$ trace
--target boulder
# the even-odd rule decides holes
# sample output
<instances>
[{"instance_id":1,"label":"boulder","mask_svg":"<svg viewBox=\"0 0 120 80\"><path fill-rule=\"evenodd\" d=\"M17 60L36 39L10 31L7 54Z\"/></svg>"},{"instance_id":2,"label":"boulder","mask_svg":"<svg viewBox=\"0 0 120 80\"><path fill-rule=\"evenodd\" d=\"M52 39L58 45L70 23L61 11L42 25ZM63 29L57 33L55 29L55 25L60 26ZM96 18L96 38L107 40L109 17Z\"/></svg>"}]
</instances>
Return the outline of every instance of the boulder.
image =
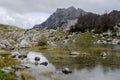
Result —
<instances>
[{"instance_id":1,"label":"boulder","mask_svg":"<svg viewBox=\"0 0 120 80\"><path fill-rule=\"evenodd\" d=\"M113 39L112 42L112 44L116 44L115 45L120 43L120 40L116 39Z\"/></svg>"},{"instance_id":2,"label":"boulder","mask_svg":"<svg viewBox=\"0 0 120 80\"><path fill-rule=\"evenodd\" d=\"M55 47L58 46L54 43L50 41L47 41L47 44L51 46Z\"/></svg>"},{"instance_id":3,"label":"boulder","mask_svg":"<svg viewBox=\"0 0 120 80\"><path fill-rule=\"evenodd\" d=\"M27 55L19 55L18 58L23 59L27 58Z\"/></svg>"},{"instance_id":4,"label":"boulder","mask_svg":"<svg viewBox=\"0 0 120 80\"><path fill-rule=\"evenodd\" d=\"M14 58L15 58L21 54L18 52L13 52L11 56Z\"/></svg>"},{"instance_id":5,"label":"boulder","mask_svg":"<svg viewBox=\"0 0 120 80\"><path fill-rule=\"evenodd\" d=\"M34 61L35 60L36 61L40 61L40 57L35 57Z\"/></svg>"},{"instance_id":6,"label":"boulder","mask_svg":"<svg viewBox=\"0 0 120 80\"><path fill-rule=\"evenodd\" d=\"M2 44L0 44L0 48L6 48L6 46Z\"/></svg>"},{"instance_id":7,"label":"boulder","mask_svg":"<svg viewBox=\"0 0 120 80\"><path fill-rule=\"evenodd\" d=\"M6 73L10 73L12 71L11 67L5 67L0 70Z\"/></svg>"},{"instance_id":8,"label":"boulder","mask_svg":"<svg viewBox=\"0 0 120 80\"><path fill-rule=\"evenodd\" d=\"M47 66L48 64L48 62L43 62L39 64L42 65Z\"/></svg>"},{"instance_id":9,"label":"boulder","mask_svg":"<svg viewBox=\"0 0 120 80\"><path fill-rule=\"evenodd\" d=\"M27 40L23 39L20 43L21 44L17 44L16 47L20 48L24 48L31 47L31 46Z\"/></svg>"},{"instance_id":10,"label":"boulder","mask_svg":"<svg viewBox=\"0 0 120 80\"><path fill-rule=\"evenodd\" d=\"M69 74L73 72L69 69L69 68L65 68L61 71L65 74Z\"/></svg>"},{"instance_id":11,"label":"boulder","mask_svg":"<svg viewBox=\"0 0 120 80\"><path fill-rule=\"evenodd\" d=\"M23 65L15 65L17 66L12 66L13 69L17 70L21 70L31 68L29 66Z\"/></svg>"},{"instance_id":12,"label":"boulder","mask_svg":"<svg viewBox=\"0 0 120 80\"><path fill-rule=\"evenodd\" d=\"M106 54L108 53L104 52L100 54L102 57L106 57L108 55Z\"/></svg>"},{"instance_id":13,"label":"boulder","mask_svg":"<svg viewBox=\"0 0 120 80\"><path fill-rule=\"evenodd\" d=\"M75 52L71 52L70 55L79 55L81 53Z\"/></svg>"},{"instance_id":14,"label":"boulder","mask_svg":"<svg viewBox=\"0 0 120 80\"><path fill-rule=\"evenodd\" d=\"M9 40L1 40L0 43L0 48L4 48L12 50L15 48L7 41Z\"/></svg>"}]
</instances>

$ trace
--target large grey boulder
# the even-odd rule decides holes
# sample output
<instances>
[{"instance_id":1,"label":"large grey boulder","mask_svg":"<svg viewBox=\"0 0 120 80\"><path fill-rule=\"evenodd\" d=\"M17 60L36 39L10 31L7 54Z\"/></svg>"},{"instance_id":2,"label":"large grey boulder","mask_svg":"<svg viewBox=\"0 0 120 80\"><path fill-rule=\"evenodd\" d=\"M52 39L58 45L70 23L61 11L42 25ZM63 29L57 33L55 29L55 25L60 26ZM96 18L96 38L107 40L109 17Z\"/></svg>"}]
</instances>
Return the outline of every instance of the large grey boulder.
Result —
<instances>
[{"instance_id":1,"label":"large grey boulder","mask_svg":"<svg viewBox=\"0 0 120 80\"><path fill-rule=\"evenodd\" d=\"M2 48L6 48L6 46L2 44L0 44L0 50Z\"/></svg>"},{"instance_id":2,"label":"large grey boulder","mask_svg":"<svg viewBox=\"0 0 120 80\"><path fill-rule=\"evenodd\" d=\"M31 47L31 45L27 40L23 39L20 43L15 46L18 48L24 48Z\"/></svg>"},{"instance_id":3,"label":"large grey boulder","mask_svg":"<svg viewBox=\"0 0 120 80\"><path fill-rule=\"evenodd\" d=\"M10 44L8 40L0 40L0 48L13 49L14 47Z\"/></svg>"}]
</instances>

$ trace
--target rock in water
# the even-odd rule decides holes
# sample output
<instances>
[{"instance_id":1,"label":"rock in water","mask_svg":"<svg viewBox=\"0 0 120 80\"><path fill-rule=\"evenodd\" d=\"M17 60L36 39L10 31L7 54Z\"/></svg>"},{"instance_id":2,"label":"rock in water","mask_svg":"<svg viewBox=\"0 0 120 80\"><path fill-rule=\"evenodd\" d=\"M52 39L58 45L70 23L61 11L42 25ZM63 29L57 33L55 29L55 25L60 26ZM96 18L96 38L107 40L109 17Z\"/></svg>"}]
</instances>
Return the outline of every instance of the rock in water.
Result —
<instances>
[{"instance_id":1,"label":"rock in water","mask_svg":"<svg viewBox=\"0 0 120 80\"><path fill-rule=\"evenodd\" d=\"M35 60L36 61L40 61L40 57L35 57L34 61Z\"/></svg>"},{"instance_id":2,"label":"rock in water","mask_svg":"<svg viewBox=\"0 0 120 80\"><path fill-rule=\"evenodd\" d=\"M71 52L70 55L79 55L81 53L75 52Z\"/></svg>"},{"instance_id":3,"label":"rock in water","mask_svg":"<svg viewBox=\"0 0 120 80\"><path fill-rule=\"evenodd\" d=\"M69 69L69 68L65 68L61 71L65 74L69 74L73 72Z\"/></svg>"},{"instance_id":4,"label":"rock in water","mask_svg":"<svg viewBox=\"0 0 120 80\"><path fill-rule=\"evenodd\" d=\"M39 64L42 65L47 66L48 64L48 62L43 62Z\"/></svg>"}]
</instances>

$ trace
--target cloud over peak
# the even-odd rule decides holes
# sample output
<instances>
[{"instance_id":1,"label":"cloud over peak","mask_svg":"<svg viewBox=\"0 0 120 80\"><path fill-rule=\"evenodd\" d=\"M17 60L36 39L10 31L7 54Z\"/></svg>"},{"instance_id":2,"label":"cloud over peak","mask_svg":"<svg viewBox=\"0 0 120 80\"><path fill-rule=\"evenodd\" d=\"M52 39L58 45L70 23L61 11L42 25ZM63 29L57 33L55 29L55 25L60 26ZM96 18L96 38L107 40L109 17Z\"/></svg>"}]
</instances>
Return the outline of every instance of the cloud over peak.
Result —
<instances>
[{"instance_id":1,"label":"cloud over peak","mask_svg":"<svg viewBox=\"0 0 120 80\"><path fill-rule=\"evenodd\" d=\"M58 8L67 8L71 6L73 6L77 8L80 8L84 10L89 12L93 12L102 14L103 13L107 10L109 12L113 10L120 10L120 0L113 0L115 1L111 0L0 0L0 23L10 24L20 26L23 28L30 28L34 26L32 25L39 24L42 22L51 14Z\"/></svg>"},{"instance_id":2,"label":"cloud over peak","mask_svg":"<svg viewBox=\"0 0 120 80\"><path fill-rule=\"evenodd\" d=\"M42 23L42 22L46 20L46 19L49 15L50 14L42 13L27 13L23 14L10 11L4 8L1 8L0 6L0 23L3 24L15 25L22 28L26 29L31 28L36 24Z\"/></svg>"}]
</instances>

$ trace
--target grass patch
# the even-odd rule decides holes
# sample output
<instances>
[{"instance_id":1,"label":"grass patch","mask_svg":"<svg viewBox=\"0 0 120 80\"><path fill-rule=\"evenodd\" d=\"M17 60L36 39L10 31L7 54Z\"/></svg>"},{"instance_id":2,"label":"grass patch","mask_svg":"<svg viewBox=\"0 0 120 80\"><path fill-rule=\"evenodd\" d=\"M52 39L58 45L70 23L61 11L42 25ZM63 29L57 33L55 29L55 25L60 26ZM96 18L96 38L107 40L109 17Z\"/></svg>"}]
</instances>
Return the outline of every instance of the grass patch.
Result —
<instances>
[{"instance_id":1,"label":"grass patch","mask_svg":"<svg viewBox=\"0 0 120 80\"><path fill-rule=\"evenodd\" d=\"M66 62L66 58L62 55L60 54L56 54L58 55L50 57L47 59L51 62Z\"/></svg>"},{"instance_id":2,"label":"grass patch","mask_svg":"<svg viewBox=\"0 0 120 80\"><path fill-rule=\"evenodd\" d=\"M15 26L9 25L0 24L0 31L4 31L2 30L7 31L14 30L18 30L21 29Z\"/></svg>"},{"instance_id":3,"label":"grass patch","mask_svg":"<svg viewBox=\"0 0 120 80\"><path fill-rule=\"evenodd\" d=\"M51 77L51 75L54 73L50 71L46 71L46 72L41 73L46 76Z\"/></svg>"},{"instance_id":4,"label":"grass patch","mask_svg":"<svg viewBox=\"0 0 120 80\"><path fill-rule=\"evenodd\" d=\"M60 47L56 47L56 48L49 49L48 51L53 52L60 52L64 53L69 52L68 50Z\"/></svg>"},{"instance_id":5,"label":"grass patch","mask_svg":"<svg viewBox=\"0 0 120 80\"><path fill-rule=\"evenodd\" d=\"M36 78L31 74L27 72L22 72L21 76L23 80L36 80Z\"/></svg>"},{"instance_id":6,"label":"grass patch","mask_svg":"<svg viewBox=\"0 0 120 80\"><path fill-rule=\"evenodd\" d=\"M117 50L109 48L89 48L89 50L93 50L100 51L117 51Z\"/></svg>"},{"instance_id":7,"label":"grass patch","mask_svg":"<svg viewBox=\"0 0 120 80\"><path fill-rule=\"evenodd\" d=\"M10 55L10 52L8 50L4 49L0 49L0 55Z\"/></svg>"},{"instance_id":8,"label":"grass patch","mask_svg":"<svg viewBox=\"0 0 120 80\"><path fill-rule=\"evenodd\" d=\"M13 73L11 71L10 73L6 73L0 70L0 80L17 80L17 76Z\"/></svg>"},{"instance_id":9,"label":"grass patch","mask_svg":"<svg viewBox=\"0 0 120 80\"><path fill-rule=\"evenodd\" d=\"M8 57L4 57L6 58L1 59L3 58L0 58L0 68L6 67L18 64L18 61L15 59Z\"/></svg>"}]
</instances>

